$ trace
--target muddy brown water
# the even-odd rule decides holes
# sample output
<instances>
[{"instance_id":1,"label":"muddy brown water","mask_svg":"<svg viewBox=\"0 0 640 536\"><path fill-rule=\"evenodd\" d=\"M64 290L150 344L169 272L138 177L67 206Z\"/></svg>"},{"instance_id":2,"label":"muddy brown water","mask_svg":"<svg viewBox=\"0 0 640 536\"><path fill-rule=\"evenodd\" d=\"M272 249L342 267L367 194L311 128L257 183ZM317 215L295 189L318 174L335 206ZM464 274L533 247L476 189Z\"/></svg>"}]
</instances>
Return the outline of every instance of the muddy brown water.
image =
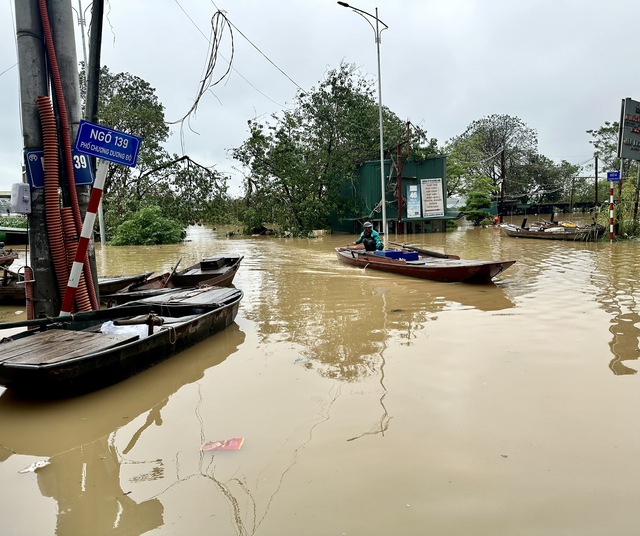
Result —
<instances>
[{"instance_id":1,"label":"muddy brown water","mask_svg":"<svg viewBox=\"0 0 640 536\"><path fill-rule=\"evenodd\" d=\"M100 275L168 270L179 258L182 268L211 253L239 252L245 256L234 284L245 292L234 326L130 380L81 397L51 402L30 402L0 389L0 535L81 536L102 534L311 536L338 535L636 535L639 529L640 435L639 389L640 283L640 242L562 243L501 237L497 228L462 228L450 233L391 238L474 259L517 259L516 264L498 277L494 285L440 284L350 267L338 263L333 248L353 240L351 235L334 235L311 240L231 237L199 227L190 230L189 241L177 246L117 248L96 246ZM204 442L244 436L242 449L235 451L200 451ZM3 306L1 319L20 318L23 313Z\"/></svg>"}]
</instances>

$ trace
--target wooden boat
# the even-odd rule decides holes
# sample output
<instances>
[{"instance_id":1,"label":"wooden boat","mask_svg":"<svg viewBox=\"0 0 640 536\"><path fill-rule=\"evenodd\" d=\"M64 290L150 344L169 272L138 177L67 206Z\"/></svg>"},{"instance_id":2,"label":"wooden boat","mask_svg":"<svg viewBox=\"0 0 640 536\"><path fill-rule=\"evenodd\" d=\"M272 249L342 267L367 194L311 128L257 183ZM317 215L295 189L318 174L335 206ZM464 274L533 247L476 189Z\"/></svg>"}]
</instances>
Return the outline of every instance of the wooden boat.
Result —
<instances>
[{"instance_id":1,"label":"wooden boat","mask_svg":"<svg viewBox=\"0 0 640 536\"><path fill-rule=\"evenodd\" d=\"M22 272L16 272L4 267L0 275L0 305L24 305L26 300L24 276ZM98 278L98 283L101 300L106 304L107 302L101 296L108 295L123 290L128 286L137 282L142 282L152 274L152 272L145 272L145 273L126 276L107 276Z\"/></svg>"},{"instance_id":2,"label":"wooden boat","mask_svg":"<svg viewBox=\"0 0 640 536\"><path fill-rule=\"evenodd\" d=\"M243 293L237 288L207 287L198 289L175 289L171 294L153 297L109 309L78 313L72 316L55 317L0 324L0 330L25 326L40 328L22 331L0 341L0 385L31 396L46 397L65 397L97 389L120 381L162 361L222 330L234 322Z\"/></svg>"},{"instance_id":3,"label":"wooden boat","mask_svg":"<svg viewBox=\"0 0 640 536\"><path fill-rule=\"evenodd\" d=\"M98 282L99 292L101 296L115 293L123 290L131 285L141 283L148 279L152 274L154 272L145 272L143 273L130 275L104 276L98 277Z\"/></svg>"},{"instance_id":4,"label":"wooden boat","mask_svg":"<svg viewBox=\"0 0 640 536\"><path fill-rule=\"evenodd\" d=\"M602 237L605 229L602 225L596 224L585 226L579 226L570 222L539 222L526 228L526 218L520 227L513 224L503 224L500 226L502 234L510 237L550 240L573 241L595 241Z\"/></svg>"},{"instance_id":5,"label":"wooden boat","mask_svg":"<svg viewBox=\"0 0 640 536\"><path fill-rule=\"evenodd\" d=\"M464 260L454 255L449 255L402 244L401 248L374 252L368 252L360 247L349 246L336 248L337 259L346 264L364 268L369 268L433 281L448 282L486 283L516 262L515 260L499 261Z\"/></svg>"},{"instance_id":6,"label":"wooden boat","mask_svg":"<svg viewBox=\"0 0 640 536\"><path fill-rule=\"evenodd\" d=\"M101 300L112 306L117 305L163 293L167 289L186 288L208 286L219 286L223 287L230 286L240 266L243 256L234 254L230 255L204 258L198 263L180 271L177 270L177 266L171 271L131 285L119 292L101 295Z\"/></svg>"}]
</instances>

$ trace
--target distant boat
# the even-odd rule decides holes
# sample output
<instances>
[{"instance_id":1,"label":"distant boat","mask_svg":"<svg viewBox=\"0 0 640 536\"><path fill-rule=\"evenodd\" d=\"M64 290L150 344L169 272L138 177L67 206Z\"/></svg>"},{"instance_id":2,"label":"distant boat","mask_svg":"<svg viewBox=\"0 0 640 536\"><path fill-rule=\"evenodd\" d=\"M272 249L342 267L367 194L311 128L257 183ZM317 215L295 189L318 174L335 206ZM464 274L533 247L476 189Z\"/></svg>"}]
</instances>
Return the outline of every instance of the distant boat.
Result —
<instances>
[{"instance_id":1,"label":"distant boat","mask_svg":"<svg viewBox=\"0 0 640 536\"><path fill-rule=\"evenodd\" d=\"M418 278L443 282L454 282L483 283L491 281L494 277L514 264L515 260L484 261L480 260L462 260L458 256L445 254L405 245L398 249L372 252L356 247L340 247L336 248L337 259L346 264L368 269L378 270Z\"/></svg>"},{"instance_id":2,"label":"distant boat","mask_svg":"<svg viewBox=\"0 0 640 536\"><path fill-rule=\"evenodd\" d=\"M4 243L0 241L0 267L7 267L11 265L14 261L14 260L18 259L18 254L11 249L6 249Z\"/></svg>"},{"instance_id":3,"label":"distant boat","mask_svg":"<svg viewBox=\"0 0 640 536\"><path fill-rule=\"evenodd\" d=\"M25 306L26 298L25 280L24 275L22 272L13 271L6 267L3 267L0 272L0 305L18 305Z\"/></svg>"},{"instance_id":4,"label":"distant boat","mask_svg":"<svg viewBox=\"0 0 640 536\"><path fill-rule=\"evenodd\" d=\"M502 234L510 237L519 238L525 238L547 240L576 241L597 241L604 233L604 226L597 224L582 226L577 225L571 222L553 222L541 221L526 228L526 217L520 227L513 224L503 224L500 226Z\"/></svg>"},{"instance_id":5,"label":"distant boat","mask_svg":"<svg viewBox=\"0 0 640 536\"><path fill-rule=\"evenodd\" d=\"M208 287L188 290L174 289L172 294L154 297L113 308L77 313L72 316L37 319L0 324L0 330L25 326L30 328L0 341L0 385L30 396L43 397L66 397L97 389L123 380L168 358L226 328L234 322L243 294L238 288Z\"/></svg>"}]
</instances>

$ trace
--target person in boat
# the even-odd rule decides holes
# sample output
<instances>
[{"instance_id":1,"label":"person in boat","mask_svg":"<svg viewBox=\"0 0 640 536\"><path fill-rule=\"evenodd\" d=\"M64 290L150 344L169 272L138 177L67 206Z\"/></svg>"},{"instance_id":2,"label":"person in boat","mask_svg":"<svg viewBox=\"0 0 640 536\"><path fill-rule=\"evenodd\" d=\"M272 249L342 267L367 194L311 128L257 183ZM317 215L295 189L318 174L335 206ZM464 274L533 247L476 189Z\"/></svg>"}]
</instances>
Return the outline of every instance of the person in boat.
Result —
<instances>
[{"instance_id":1,"label":"person in boat","mask_svg":"<svg viewBox=\"0 0 640 536\"><path fill-rule=\"evenodd\" d=\"M380 237L378 232L373 229L372 223L368 221L364 223L364 229L360 235L360 237L353 244L358 244L363 243L366 251L384 250L384 245Z\"/></svg>"}]
</instances>

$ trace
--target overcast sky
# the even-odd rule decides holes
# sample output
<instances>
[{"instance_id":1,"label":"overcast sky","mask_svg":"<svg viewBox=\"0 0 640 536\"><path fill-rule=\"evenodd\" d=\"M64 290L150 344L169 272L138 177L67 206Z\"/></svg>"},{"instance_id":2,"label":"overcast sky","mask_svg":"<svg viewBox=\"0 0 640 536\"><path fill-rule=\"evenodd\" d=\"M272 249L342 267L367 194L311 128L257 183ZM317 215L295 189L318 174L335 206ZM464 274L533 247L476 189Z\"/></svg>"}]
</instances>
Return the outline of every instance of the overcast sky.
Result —
<instances>
[{"instance_id":1,"label":"overcast sky","mask_svg":"<svg viewBox=\"0 0 640 536\"><path fill-rule=\"evenodd\" d=\"M629 97L640 101L640 74L636 33L628 23L634 6L629 0L409 0L388 1L354 0L352 6L377 15L390 27L381 34L382 102L400 117L422 127L441 144L462 133L471 122L496 113L518 117L538 133L540 153L558 162L585 163L594 155L587 129L597 129L607 121L619 121L621 99ZM332 0L129 0L106 0L101 62L114 72L128 72L150 82L164 107L166 121L176 121L192 106L208 56L211 17L220 8L239 31L233 31L233 72L204 96L184 140L184 151L197 161L232 176L233 193L238 195L242 176L227 151L246 140L248 119L268 116L292 105L299 86L306 91L318 85L328 69L337 68L342 60L357 65L374 84L377 79L377 61L374 31L363 18ZM19 84L15 38L14 0L0 0L0 190L9 190L12 183L19 182L22 162L22 139L19 106ZM182 154L178 125L173 127L167 150ZM224 33L220 54L231 59L231 36ZM81 27L77 25L78 60L82 60ZM227 65L221 57L216 72L221 76ZM81 0L90 20L89 0ZM70 0L77 11L79 1Z\"/></svg>"}]
</instances>

